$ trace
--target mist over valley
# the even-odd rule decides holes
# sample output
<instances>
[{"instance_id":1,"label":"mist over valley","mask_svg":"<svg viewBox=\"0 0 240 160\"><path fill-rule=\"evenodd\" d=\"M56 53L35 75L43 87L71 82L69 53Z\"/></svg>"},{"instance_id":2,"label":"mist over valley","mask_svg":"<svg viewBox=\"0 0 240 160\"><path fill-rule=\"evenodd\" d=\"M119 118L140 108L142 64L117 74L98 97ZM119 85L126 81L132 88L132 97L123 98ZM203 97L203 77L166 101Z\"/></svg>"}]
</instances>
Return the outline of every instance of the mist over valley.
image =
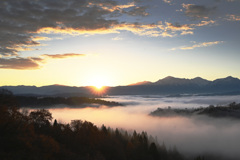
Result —
<instances>
[{"instance_id":1,"label":"mist over valley","mask_svg":"<svg viewBox=\"0 0 240 160\"><path fill-rule=\"evenodd\" d=\"M122 107L114 107L110 108L106 107L94 108L73 109L69 108L61 109L50 109L54 117L63 122L68 122L72 119L81 119L90 121L100 126L103 124L116 128L121 128L126 129L132 132L135 130L139 132L145 131L150 135L157 138L158 143L162 145L163 141L167 147L171 148L176 146L179 151L188 157L193 157L199 155L203 155L216 156L223 159L239 159L235 157L240 157L239 150L240 145L238 137L240 136L240 120L229 117L211 117L207 115L181 116L182 115L168 116L151 116L150 113L158 108L168 108L169 106L173 109L183 109L187 108L189 109L201 107L205 108L211 105L227 105L233 102L240 103L240 95L232 96L200 96L178 97L153 96L113 96L102 99L107 100L116 101L125 105Z\"/></svg>"}]
</instances>

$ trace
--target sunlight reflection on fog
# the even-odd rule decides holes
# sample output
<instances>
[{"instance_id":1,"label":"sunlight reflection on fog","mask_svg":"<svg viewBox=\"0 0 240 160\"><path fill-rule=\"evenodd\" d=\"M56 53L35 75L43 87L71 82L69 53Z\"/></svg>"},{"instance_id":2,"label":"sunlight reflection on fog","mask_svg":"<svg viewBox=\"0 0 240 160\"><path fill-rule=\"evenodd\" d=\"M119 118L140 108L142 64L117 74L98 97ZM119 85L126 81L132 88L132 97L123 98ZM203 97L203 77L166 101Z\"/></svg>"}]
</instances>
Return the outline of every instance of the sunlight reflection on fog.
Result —
<instances>
[{"instance_id":1,"label":"sunlight reflection on fog","mask_svg":"<svg viewBox=\"0 0 240 160\"><path fill-rule=\"evenodd\" d=\"M122 128L130 131L135 130L139 132L143 131L147 131L149 135L157 136L159 143L165 142L167 146L171 146L176 145L180 152L186 153L190 152L194 154L200 154L204 152L208 152L226 155L236 157L240 157L239 149L240 147L240 120L226 119L219 119L202 116L198 116L189 118L185 117L173 117L169 118L153 117L148 115L150 112L155 110L159 107L164 108L170 106L173 108L189 108L206 107L211 104L216 105L221 105L228 104L235 101L235 102L240 103L240 96L211 96L179 97L171 97L151 96L147 97L139 96L112 96L114 97L104 98L104 100L116 101L127 105L126 106L109 108L103 106L99 108L94 108L72 109L67 108L57 109L49 109L53 113L53 117L59 121L67 123L74 119L86 120L92 122L98 126L104 125L114 128Z\"/></svg>"}]
</instances>

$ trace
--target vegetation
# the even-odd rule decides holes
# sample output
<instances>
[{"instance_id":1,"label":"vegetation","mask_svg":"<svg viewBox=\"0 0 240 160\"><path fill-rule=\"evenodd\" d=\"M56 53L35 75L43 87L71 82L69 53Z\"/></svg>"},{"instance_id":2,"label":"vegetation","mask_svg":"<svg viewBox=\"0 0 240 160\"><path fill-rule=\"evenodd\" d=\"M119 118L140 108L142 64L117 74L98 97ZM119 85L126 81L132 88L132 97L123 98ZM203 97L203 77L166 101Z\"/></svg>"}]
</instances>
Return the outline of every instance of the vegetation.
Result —
<instances>
[{"instance_id":1,"label":"vegetation","mask_svg":"<svg viewBox=\"0 0 240 160\"><path fill-rule=\"evenodd\" d=\"M9 91L1 91L0 96L0 159L5 160L18 160L22 159L27 160L55 160L66 160L64 159L73 160L164 160L182 160L183 158L174 147L172 150L167 150L164 144L160 145L150 139L146 132L138 133L135 131L131 134L126 131L115 129L107 128L103 125L100 129L90 122L78 120L74 120L69 124L58 123L55 119L53 123L51 123L53 118L50 112L44 109L36 110L29 113L25 110L21 110L17 109L16 99Z\"/></svg>"},{"instance_id":2,"label":"vegetation","mask_svg":"<svg viewBox=\"0 0 240 160\"><path fill-rule=\"evenodd\" d=\"M222 117L228 117L240 119L240 103L236 104L238 103L233 102L226 106L218 106L210 105L209 107L203 108L202 107L198 108L188 109L189 108L181 109L172 109L171 107L165 108L159 108L156 110L150 113L150 115L157 116L183 116L202 115L207 115L213 117L221 118Z\"/></svg>"},{"instance_id":3,"label":"vegetation","mask_svg":"<svg viewBox=\"0 0 240 160\"><path fill-rule=\"evenodd\" d=\"M16 96L15 98L18 103L20 107L31 107L29 108L37 107L46 108L53 107L53 106L61 104L73 107L83 107L84 104L96 104L110 106L121 106L123 105L117 102L101 100L100 99L83 97L66 97L68 98L62 97L36 97L30 96L32 97L26 96Z\"/></svg>"}]
</instances>

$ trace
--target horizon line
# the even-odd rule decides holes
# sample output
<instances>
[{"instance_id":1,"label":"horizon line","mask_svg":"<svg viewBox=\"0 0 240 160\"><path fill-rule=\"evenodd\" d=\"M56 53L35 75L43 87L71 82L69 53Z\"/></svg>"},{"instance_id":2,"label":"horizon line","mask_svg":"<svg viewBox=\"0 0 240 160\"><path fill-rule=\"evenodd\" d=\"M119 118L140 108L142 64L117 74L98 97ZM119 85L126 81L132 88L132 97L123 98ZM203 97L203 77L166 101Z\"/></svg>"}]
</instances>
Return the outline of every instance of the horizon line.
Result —
<instances>
[{"instance_id":1,"label":"horizon line","mask_svg":"<svg viewBox=\"0 0 240 160\"><path fill-rule=\"evenodd\" d=\"M111 87L126 86L133 86L135 84L143 82L147 82L154 83L160 80L161 80L165 79L169 77L171 78L182 79L191 80L197 78L201 78L208 81L212 81L210 82L220 79L224 79L230 77L240 79L240 77L228 76L221 78L217 78L213 80L206 79L199 76L192 78L183 78L171 76L166 76L166 77L159 79L156 81L146 81L148 80L140 81L136 82L125 85L105 85L101 87ZM0 86L0 87L13 86L11 87L18 86L27 86L38 87L53 86L59 86L74 87L96 87L93 85L85 85L79 86L81 85L77 86L79 85L71 85L59 84L55 83L57 84L41 85L42 86L38 85L20 85L22 84L16 85L4 85Z\"/></svg>"}]
</instances>

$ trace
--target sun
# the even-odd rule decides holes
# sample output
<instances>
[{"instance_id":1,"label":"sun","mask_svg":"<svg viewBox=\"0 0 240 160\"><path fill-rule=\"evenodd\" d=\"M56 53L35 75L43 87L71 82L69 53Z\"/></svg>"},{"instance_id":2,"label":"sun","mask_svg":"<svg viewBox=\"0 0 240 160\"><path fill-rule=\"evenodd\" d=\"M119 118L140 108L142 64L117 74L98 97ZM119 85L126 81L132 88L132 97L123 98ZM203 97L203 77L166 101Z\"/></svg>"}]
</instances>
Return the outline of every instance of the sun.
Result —
<instances>
[{"instance_id":1,"label":"sun","mask_svg":"<svg viewBox=\"0 0 240 160\"><path fill-rule=\"evenodd\" d=\"M92 93L98 96L102 96L107 93L108 88L110 85L109 86L110 82L109 80L106 76L100 75L95 75L88 81L89 87L90 85L91 91Z\"/></svg>"},{"instance_id":2,"label":"sun","mask_svg":"<svg viewBox=\"0 0 240 160\"><path fill-rule=\"evenodd\" d=\"M99 84L95 84L94 87L99 90L101 90L104 86L104 84L103 86L100 82Z\"/></svg>"},{"instance_id":3,"label":"sun","mask_svg":"<svg viewBox=\"0 0 240 160\"><path fill-rule=\"evenodd\" d=\"M98 90L100 90L104 88L104 86L109 86L109 79L108 79L104 76L103 76L96 75L89 80L89 85L94 87Z\"/></svg>"}]
</instances>

